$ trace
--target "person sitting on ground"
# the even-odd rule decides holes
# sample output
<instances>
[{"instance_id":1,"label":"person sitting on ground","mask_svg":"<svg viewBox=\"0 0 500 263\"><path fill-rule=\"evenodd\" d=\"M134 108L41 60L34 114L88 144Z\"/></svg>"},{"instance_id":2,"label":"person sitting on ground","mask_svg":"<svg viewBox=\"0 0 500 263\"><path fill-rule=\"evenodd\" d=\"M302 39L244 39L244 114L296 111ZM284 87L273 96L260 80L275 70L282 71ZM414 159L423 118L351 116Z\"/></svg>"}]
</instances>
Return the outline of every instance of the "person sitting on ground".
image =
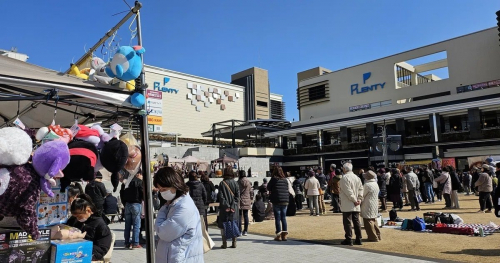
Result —
<instances>
[{"instance_id":1,"label":"person sitting on ground","mask_svg":"<svg viewBox=\"0 0 500 263\"><path fill-rule=\"evenodd\" d=\"M261 222L265 219L266 211L265 205L263 201L262 200L262 196L259 194L257 194L256 199L252 206L252 216L254 221L257 222Z\"/></svg>"},{"instance_id":2,"label":"person sitting on ground","mask_svg":"<svg viewBox=\"0 0 500 263\"><path fill-rule=\"evenodd\" d=\"M119 213L118 208L118 202L117 198L112 195L112 193L111 189L107 189L106 191L107 193L106 197L104 201L103 210L105 215L112 215L111 217L111 221L113 224L115 216L115 215Z\"/></svg>"},{"instance_id":3,"label":"person sitting on ground","mask_svg":"<svg viewBox=\"0 0 500 263\"><path fill-rule=\"evenodd\" d=\"M112 236L111 231L100 215L98 217L96 208L89 195L81 194L72 202L70 209L73 217L68 220L67 225L77 228L86 233L84 239L93 242L92 257L92 261L97 261L102 260L109 250L112 244Z\"/></svg>"}]
</instances>

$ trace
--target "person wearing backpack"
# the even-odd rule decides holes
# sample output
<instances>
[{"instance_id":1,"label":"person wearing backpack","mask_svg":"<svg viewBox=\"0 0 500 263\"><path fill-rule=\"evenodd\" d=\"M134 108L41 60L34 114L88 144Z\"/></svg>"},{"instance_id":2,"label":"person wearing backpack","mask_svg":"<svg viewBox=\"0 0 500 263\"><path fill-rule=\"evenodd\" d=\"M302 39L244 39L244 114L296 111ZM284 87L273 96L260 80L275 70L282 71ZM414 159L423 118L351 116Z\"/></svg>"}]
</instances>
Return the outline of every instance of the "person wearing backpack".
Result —
<instances>
[{"instance_id":1,"label":"person wearing backpack","mask_svg":"<svg viewBox=\"0 0 500 263\"><path fill-rule=\"evenodd\" d=\"M449 168L447 167L443 167L441 175L437 178L434 180L439 184L438 187L438 191L442 191L445 201L445 207L442 209L450 209L452 208L451 199L452 185L449 172Z\"/></svg>"}]
</instances>

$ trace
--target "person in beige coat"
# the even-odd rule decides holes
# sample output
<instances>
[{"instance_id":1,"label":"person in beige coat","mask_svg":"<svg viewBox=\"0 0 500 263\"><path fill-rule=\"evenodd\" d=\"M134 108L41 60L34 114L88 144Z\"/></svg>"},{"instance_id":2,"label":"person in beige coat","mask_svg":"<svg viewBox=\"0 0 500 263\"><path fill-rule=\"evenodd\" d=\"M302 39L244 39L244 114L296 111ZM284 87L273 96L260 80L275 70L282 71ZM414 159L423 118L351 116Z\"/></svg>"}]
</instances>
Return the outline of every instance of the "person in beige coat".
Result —
<instances>
[{"instance_id":1,"label":"person in beige coat","mask_svg":"<svg viewBox=\"0 0 500 263\"><path fill-rule=\"evenodd\" d=\"M353 173L353 167L351 163L344 163L343 168L345 173L343 177L340 181L340 190L341 210L343 214L343 222L345 233L345 240L340 244L353 246L352 237L352 228L353 226L356 238L354 244L358 245L362 245L361 238L362 240L361 228L359 218L361 201L363 200L363 186L358 176Z\"/></svg>"},{"instance_id":2,"label":"person in beige coat","mask_svg":"<svg viewBox=\"0 0 500 263\"><path fill-rule=\"evenodd\" d=\"M306 181L304 185L305 192L307 196L308 201L308 205L310 209L310 216L314 216L314 209L316 213L315 215L318 216L320 214L318 201L320 193L320 184L318 180L316 179L314 171L309 171L308 174L309 178Z\"/></svg>"},{"instance_id":3,"label":"person in beige coat","mask_svg":"<svg viewBox=\"0 0 500 263\"><path fill-rule=\"evenodd\" d=\"M376 219L378 215L378 199L379 189L376 178L377 176L374 172L370 170L363 174L365 181L363 189L363 200L361 204L361 216L363 219L364 227L368 237L368 241L375 242L381 241L381 236Z\"/></svg>"},{"instance_id":4,"label":"person in beige coat","mask_svg":"<svg viewBox=\"0 0 500 263\"><path fill-rule=\"evenodd\" d=\"M479 195L480 210L477 212L482 213L491 213L492 211L492 206L491 193L493 190L492 178L491 177L488 173L490 172L489 167L487 164L483 164L482 168L482 172L480 174L478 179L475 183L475 186L478 187Z\"/></svg>"}]
</instances>

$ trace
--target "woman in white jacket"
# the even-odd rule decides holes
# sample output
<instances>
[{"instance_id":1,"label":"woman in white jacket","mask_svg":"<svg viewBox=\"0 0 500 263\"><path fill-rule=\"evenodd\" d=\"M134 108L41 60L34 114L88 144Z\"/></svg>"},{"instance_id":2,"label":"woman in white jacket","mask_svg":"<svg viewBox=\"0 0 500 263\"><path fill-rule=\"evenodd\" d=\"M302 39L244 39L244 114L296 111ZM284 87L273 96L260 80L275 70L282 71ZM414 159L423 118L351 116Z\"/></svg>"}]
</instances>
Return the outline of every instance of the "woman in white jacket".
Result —
<instances>
[{"instance_id":1,"label":"woman in white jacket","mask_svg":"<svg viewBox=\"0 0 500 263\"><path fill-rule=\"evenodd\" d=\"M376 219L378 215L378 201L379 187L376 179L377 175L372 171L370 170L363 174L365 181L363 193L363 200L361 204L361 216L363 220L364 227L368 237L368 241L373 242L377 242L381 240L381 236Z\"/></svg>"}]
</instances>

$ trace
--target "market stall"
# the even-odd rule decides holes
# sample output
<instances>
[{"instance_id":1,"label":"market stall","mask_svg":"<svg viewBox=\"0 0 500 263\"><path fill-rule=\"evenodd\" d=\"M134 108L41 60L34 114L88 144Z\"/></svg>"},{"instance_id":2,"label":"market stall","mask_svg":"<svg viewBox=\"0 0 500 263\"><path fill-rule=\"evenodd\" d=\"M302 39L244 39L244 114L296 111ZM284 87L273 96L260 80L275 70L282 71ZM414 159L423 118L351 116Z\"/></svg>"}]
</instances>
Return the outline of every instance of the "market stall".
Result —
<instances>
[{"instance_id":1,"label":"market stall","mask_svg":"<svg viewBox=\"0 0 500 263\"><path fill-rule=\"evenodd\" d=\"M45 204L52 201L67 202L66 196L58 192L57 196L50 190L57 186L60 192L64 193L66 184L71 181L88 180L82 171L74 169L86 166L82 170L95 176L94 170L105 169L111 172L113 187L118 188L118 170L142 167L144 172L146 224L147 238L147 262L154 262L154 236L153 225L152 182L149 169L149 148L147 122L147 109L144 103L146 86L143 65L143 52L141 34L140 13L141 3L136 2L127 15L101 39L65 73L58 72L28 63L0 56L0 131L15 131L23 130L27 133L19 138L19 149L25 149L26 143L33 146L33 160L28 162L28 157L21 162L16 157L25 153L16 152L15 145L7 132L0 134L0 146L4 147L0 165L2 184L0 198L10 198L2 193L13 193L12 188L17 187L17 181L22 175L32 174L33 178L26 193L26 200L19 200L21 207L25 214L18 213L4 203L0 208L0 219L3 215L15 217L22 230L26 231L34 238L46 238L46 233L38 230L41 211L31 211L34 203ZM138 46L125 46L115 50L114 56L123 56L122 52L129 52L125 61L118 59L106 62L100 75L92 71L78 70L77 67L87 64L93 59L93 52L109 38L115 35L118 29L127 21L136 26L134 33ZM36 159L37 154L50 159L56 154L49 146L60 146L62 159L67 161L55 170L40 175L36 164L44 162ZM137 124L140 143L136 142L131 130L123 129L120 125L132 122ZM117 152L121 153L119 164L107 165L106 158ZM47 215L57 213L58 217L65 214L59 212L68 208L57 205ZM58 172L64 169L70 171L61 178ZM128 63L124 72L120 63ZM46 195L51 198L45 201L41 198ZM9 177L16 184L9 185ZM128 137L119 136L127 132ZM34 250L30 256L36 257ZM36 148L49 148L42 151ZM113 148L105 149L113 144Z\"/></svg>"}]
</instances>

